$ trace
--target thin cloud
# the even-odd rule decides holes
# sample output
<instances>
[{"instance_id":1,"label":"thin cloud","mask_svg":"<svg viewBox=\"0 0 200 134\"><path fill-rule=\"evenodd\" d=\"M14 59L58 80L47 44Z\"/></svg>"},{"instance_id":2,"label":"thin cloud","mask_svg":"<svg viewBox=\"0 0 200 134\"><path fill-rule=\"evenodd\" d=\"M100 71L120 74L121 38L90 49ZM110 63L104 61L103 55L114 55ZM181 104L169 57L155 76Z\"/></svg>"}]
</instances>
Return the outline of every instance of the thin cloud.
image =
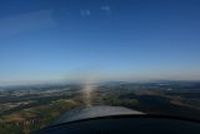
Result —
<instances>
[{"instance_id":1,"label":"thin cloud","mask_svg":"<svg viewBox=\"0 0 200 134\"><path fill-rule=\"evenodd\" d=\"M84 9L80 10L80 15L84 17L90 16L91 15L91 11L88 9Z\"/></svg>"},{"instance_id":2,"label":"thin cloud","mask_svg":"<svg viewBox=\"0 0 200 134\"><path fill-rule=\"evenodd\" d=\"M100 9L105 12L107 13L111 13L111 7L107 5L103 6L101 6Z\"/></svg>"},{"instance_id":3,"label":"thin cloud","mask_svg":"<svg viewBox=\"0 0 200 134\"><path fill-rule=\"evenodd\" d=\"M3 37L7 37L15 35L29 31L31 31L43 29L48 28L54 26L55 26L55 22L51 14L52 14L50 10L40 10L42 11L32 12L23 14L15 15L17 16L12 16L4 18L0 18L0 36Z\"/></svg>"}]
</instances>

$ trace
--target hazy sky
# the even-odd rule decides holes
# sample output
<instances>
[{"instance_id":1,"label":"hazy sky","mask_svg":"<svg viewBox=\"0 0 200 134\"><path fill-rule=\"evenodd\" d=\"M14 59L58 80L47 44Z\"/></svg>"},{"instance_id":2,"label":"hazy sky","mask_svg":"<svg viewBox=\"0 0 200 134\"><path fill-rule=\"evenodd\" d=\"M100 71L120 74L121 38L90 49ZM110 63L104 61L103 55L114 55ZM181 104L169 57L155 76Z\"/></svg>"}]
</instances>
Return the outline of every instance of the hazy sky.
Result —
<instances>
[{"instance_id":1,"label":"hazy sky","mask_svg":"<svg viewBox=\"0 0 200 134\"><path fill-rule=\"evenodd\" d=\"M40 81L74 80L81 79L93 79L120 80L138 80L161 79L171 79L200 80L200 0L0 0L0 84L17 83Z\"/></svg>"}]
</instances>

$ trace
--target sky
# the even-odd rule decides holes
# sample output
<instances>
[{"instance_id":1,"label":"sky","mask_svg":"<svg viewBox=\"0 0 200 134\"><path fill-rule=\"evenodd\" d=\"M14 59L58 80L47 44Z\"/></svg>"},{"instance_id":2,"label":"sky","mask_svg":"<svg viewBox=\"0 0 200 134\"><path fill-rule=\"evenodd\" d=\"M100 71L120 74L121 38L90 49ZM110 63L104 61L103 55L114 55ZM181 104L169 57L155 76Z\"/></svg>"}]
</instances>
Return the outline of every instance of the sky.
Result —
<instances>
[{"instance_id":1,"label":"sky","mask_svg":"<svg viewBox=\"0 0 200 134\"><path fill-rule=\"evenodd\" d=\"M16 0L0 0L0 85L8 84L55 81L65 80L67 81L91 79L102 80L129 80L133 81L142 80L156 80L160 79L173 80L200 80L200 0L95 0Z\"/></svg>"}]
</instances>

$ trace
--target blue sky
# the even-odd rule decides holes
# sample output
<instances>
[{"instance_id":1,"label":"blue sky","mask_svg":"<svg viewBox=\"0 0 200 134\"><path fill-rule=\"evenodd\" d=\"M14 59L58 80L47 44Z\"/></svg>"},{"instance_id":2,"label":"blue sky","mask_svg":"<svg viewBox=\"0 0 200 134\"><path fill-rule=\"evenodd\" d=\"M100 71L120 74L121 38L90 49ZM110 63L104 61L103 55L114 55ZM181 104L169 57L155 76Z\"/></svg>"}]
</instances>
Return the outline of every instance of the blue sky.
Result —
<instances>
[{"instance_id":1,"label":"blue sky","mask_svg":"<svg viewBox=\"0 0 200 134\"><path fill-rule=\"evenodd\" d=\"M57 1L53 0L17 0L0 0L0 84L6 84L32 82L70 80L94 79L103 80L150 80L154 79L187 80L200 80L200 1L196 0L100 0L61 0Z\"/></svg>"}]
</instances>

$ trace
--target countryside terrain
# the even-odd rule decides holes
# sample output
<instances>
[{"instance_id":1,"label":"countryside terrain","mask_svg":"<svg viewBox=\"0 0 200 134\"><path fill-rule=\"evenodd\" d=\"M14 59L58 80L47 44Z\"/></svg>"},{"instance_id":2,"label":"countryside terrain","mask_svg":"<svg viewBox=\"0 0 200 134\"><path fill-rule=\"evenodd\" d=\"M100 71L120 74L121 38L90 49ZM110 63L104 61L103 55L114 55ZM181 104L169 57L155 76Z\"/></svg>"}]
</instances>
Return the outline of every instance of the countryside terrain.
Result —
<instances>
[{"instance_id":1,"label":"countryside terrain","mask_svg":"<svg viewBox=\"0 0 200 134\"><path fill-rule=\"evenodd\" d=\"M100 105L121 106L140 111L149 114L170 115L191 118L200 120L200 82L196 81L162 81L143 83L137 83L118 81L120 82L110 82L86 84L57 84L20 86L12 86L0 87L0 134L29 134L47 126L59 119L59 117L70 110L81 107L90 107Z\"/></svg>"}]
</instances>

